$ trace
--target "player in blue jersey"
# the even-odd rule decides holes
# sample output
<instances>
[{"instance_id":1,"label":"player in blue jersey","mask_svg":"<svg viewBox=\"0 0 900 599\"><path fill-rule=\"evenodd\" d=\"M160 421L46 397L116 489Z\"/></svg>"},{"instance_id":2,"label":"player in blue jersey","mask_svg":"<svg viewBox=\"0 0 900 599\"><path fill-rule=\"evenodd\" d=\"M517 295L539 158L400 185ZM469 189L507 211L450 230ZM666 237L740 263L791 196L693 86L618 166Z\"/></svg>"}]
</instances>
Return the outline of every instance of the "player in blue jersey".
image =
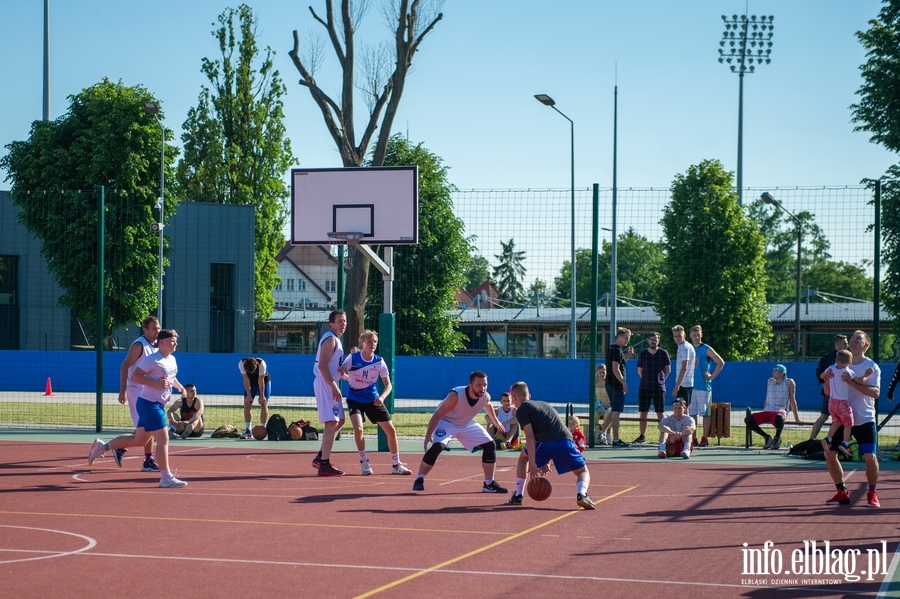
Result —
<instances>
[{"instance_id":1,"label":"player in blue jersey","mask_svg":"<svg viewBox=\"0 0 900 599\"><path fill-rule=\"evenodd\" d=\"M691 403L688 410L688 415L694 418L695 423L699 425L702 417L702 435L698 446L703 447L708 446L708 431L710 430L711 418L710 412L712 393L711 381L720 374L724 366L724 361L716 351L702 340L703 333L701 325L696 325L690 328L690 336L695 353L695 361L693 391L691 397Z\"/></svg>"},{"instance_id":2,"label":"player in blue jersey","mask_svg":"<svg viewBox=\"0 0 900 599\"><path fill-rule=\"evenodd\" d=\"M386 436L393 463L392 474L410 475L411 471L400 460L396 429L391 420L391 415L383 403L392 390L389 370L384 360L375 353L379 338L375 331L365 329L359 337L359 351L350 354L343 362L340 369L346 376L349 383L349 391L347 395L347 404L356 444L359 452L362 475L369 475L373 473L366 454L363 426L366 416L372 424L380 426ZM379 393L377 384L379 379L383 382L383 391Z\"/></svg>"}]
</instances>

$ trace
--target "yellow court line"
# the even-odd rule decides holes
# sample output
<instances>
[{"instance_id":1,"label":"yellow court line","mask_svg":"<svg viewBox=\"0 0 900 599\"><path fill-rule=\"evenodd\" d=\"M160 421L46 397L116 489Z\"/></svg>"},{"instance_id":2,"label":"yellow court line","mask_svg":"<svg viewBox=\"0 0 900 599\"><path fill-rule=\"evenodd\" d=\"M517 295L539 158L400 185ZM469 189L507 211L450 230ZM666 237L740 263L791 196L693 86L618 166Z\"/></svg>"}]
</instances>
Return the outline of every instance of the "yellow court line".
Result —
<instances>
[{"instance_id":1,"label":"yellow court line","mask_svg":"<svg viewBox=\"0 0 900 599\"><path fill-rule=\"evenodd\" d=\"M327 528L408 532L447 533L483 535L501 535L510 533L497 531L463 530L427 529L419 528L346 525L323 524L288 522L255 521L166 517L115 515L103 514L88 514L66 513L6 511L0 510L0 515L50 516L63 517L114 519L158 521L228 524L265 525L302 527L313 528Z\"/></svg>"},{"instance_id":2,"label":"yellow court line","mask_svg":"<svg viewBox=\"0 0 900 599\"><path fill-rule=\"evenodd\" d=\"M583 510L579 509L571 511L548 521L502 539L431 567L422 570L393 582L384 585L366 593L357 596L353 599L364 599L424 575L441 569L523 536L566 518ZM636 485L597 501L598 504L638 488L641 485Z\"/></svg>"}]
</instances>

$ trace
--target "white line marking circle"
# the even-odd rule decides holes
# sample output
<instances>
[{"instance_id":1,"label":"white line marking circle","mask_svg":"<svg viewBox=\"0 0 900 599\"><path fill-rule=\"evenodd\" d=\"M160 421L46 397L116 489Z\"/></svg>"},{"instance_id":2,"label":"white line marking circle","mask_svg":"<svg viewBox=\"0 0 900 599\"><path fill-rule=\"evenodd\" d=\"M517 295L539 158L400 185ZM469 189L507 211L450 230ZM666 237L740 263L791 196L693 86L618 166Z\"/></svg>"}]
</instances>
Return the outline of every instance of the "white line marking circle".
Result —
<instances>
[{"instance_id":1,"label":"white line marking circle","mask_svg":"<svg viewBox=\"0 0 900 599\"><path fill-rule=\"evenodd\" d=\"M73 551L57 552L49 555L11 560L0 560L0 564L5 564L39 560L63 557L80 553L94 548L97 544L96 540L90 537L71 532L49 529L32 527L5 525L0 524L0 527L47 532L73 536L86 540L88 544L81 548Z\"/></svg>"}]
</instances>

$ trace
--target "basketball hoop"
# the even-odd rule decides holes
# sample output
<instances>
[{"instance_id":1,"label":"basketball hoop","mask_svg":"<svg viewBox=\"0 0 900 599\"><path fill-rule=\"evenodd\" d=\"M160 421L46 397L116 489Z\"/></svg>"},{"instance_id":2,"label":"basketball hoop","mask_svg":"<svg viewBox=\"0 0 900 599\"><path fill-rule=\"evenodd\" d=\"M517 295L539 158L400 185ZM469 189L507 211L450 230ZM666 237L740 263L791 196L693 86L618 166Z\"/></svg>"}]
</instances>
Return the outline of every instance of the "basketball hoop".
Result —
<instances>
[{"instance_id":1,"label":"basketball hoop","mask_svg":"<svg viewBox=\"0 0 900 599\"><path fill-rule=\"evenodd\" d=\"M361 232L329 232L327 235L332 245L358 245L359 241L365 234Z\"/></svg>"}]
</instances>

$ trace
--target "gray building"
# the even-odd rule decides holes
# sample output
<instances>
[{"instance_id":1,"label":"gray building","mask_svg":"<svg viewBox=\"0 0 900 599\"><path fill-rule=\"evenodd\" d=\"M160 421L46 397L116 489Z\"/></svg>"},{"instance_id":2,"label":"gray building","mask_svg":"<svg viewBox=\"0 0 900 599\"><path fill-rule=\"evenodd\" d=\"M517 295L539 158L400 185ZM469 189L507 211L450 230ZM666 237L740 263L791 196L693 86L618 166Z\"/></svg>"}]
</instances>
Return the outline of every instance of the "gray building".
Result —
<instances>
[{"instance_id":1,"label":"gray building","mask_svg":"<svg viewBox=\"0 0 900 599\"><path fill-rule=\"evenodd\" d=\"M163 325L179 331L182 351L244 353L252 350L254 327L254 241L255 213L253 207L187 202L181 204L165 231L169 241L168 266L165 274L163 298ZM19 222L19 211L5 191L0 191L0 345L0 349L47 350L66 350L90 344L77 319L73 319L70 310L58 305L63 292L49 272L41 253L42 240L34 238ZM116 345L126 347L139 332L125 329L113 334Z\"/></svg>"}]
</instances>

